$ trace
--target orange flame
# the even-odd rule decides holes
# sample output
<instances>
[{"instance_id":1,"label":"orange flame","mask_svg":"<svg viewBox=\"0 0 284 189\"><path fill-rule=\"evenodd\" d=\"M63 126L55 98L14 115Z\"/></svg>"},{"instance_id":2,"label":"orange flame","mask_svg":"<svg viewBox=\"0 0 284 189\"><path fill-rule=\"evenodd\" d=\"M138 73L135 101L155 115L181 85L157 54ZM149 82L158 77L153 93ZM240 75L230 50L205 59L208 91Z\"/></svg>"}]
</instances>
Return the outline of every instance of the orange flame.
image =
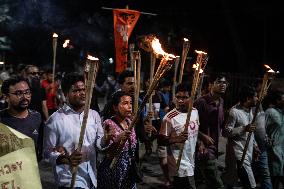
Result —
<instances>
[{"instance_id":1,"label":"orange flame","mask_svg":"<svg viewBox=\"0 0 284 189\"><path fill-rule=\"evenodd\" d=\"M66 39L63 45L63 48L66 48L68 45L70 41L69 39Z\"/></svg>"},{"instance_id":2,"label":"orange flame","mask_svg":"<svg viewBox=\"0 0 284 189\"><path fill-rule=\"evenodd\" d=\"M195 64L193 64L192 68L196 69L197 70L198 70L199 64L197 63Z\"/></svg>"},{"instance_id":3,"label":"orange flame","mask_svg":"<svg viewBox=\"0 0 284 189\"><path fill-rule=\"evenodd\" d=\"M158 39L156 38L154 38L151 43L153 50L155 54L159 54L163 56L165 56L163 57L167 60L173 60L171 59L176 58L175 55L166 53L162 48L160 43Z\"/></svg>"},{"instance_id":4,"label":"orange flame","mask_svg":"<svg viewBox=\"0 0 284 189\"><path fill-rule=\"evenodd\" d=\"M206 55L208 53L201 51L195 50L196 53L201 54L205 54Z\"/></svg>"},{"instance_id":5,"label":"orange flame","mask_svg":"<svg viewBox=\"0 0 284 189\"><path fill-rule=\"evenodd\" d=\"M271 70L271 67L265 64L264 66L268 69L270 69L266 72L276 73L275 72L272 68Z\"/></svg>"},{"instance_id":6,"label":"orange flame","mask_svg":"<svg viewBox=\"0 0 284 189\"><path fill-rule=\"evenodd\" d=\"M58 36L58 34L54 33L53 34L53 38L57 38Z\"/></svg>"},{"instance_id":7,"label":"orange flame","mask_svg":"<svg viewBox=\"0 0 284 189\"><path fill-rule=\"evenodd\" d=\"M90 55L89 56L88 54L87 59L92 60L99 60L99 59Z\"/></svg>"}]
</instances>

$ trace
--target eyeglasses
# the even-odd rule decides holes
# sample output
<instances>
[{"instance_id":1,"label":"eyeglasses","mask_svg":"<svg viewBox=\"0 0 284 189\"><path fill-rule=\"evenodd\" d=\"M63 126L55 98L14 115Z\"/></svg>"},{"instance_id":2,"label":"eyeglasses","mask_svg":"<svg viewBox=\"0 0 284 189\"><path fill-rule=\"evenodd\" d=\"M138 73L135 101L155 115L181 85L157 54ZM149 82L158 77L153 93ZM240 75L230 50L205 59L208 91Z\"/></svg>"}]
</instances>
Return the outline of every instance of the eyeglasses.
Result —
<instances>
[{"instance_id":1,"label":"eyeglasses","mask_svg":"<svg viewBox=\"0 0 284 189\"><path fill-rule=\"evenodd\" d=\"M177 96L175 97L179 100L185 100L189 98L188 96Z\"/></svg>"},{"instance_id":2,"label":"eyeglasses","mask_svg":"<svg viewBox=\"0 0 284 189\"><path fill-rule=\"evenodd\" d=\"M227 85L228 87L229 83L228 81L221 81L217 80L216 82L215 80L215 84L219 85L223 84L221 85Z\"/></svg>"},{"instance_id":3,"label":"eyeglasses","mask_svg":"<svg viewBox=\"0 0 284 189\"><path fill-rule=\"evenodd\" d=\"M36 76L34 75L39 75L41 73L37 72L30 72L27 74L31 75Z\"/></svg>"},{"instance_id":4,"label":"eyeglasses","mask_svg":"<svg viewBox=\"0 0 284 189\"><path fill-rule=\"evenodd\" d=\"M84 91L85 93L85 88L80 88L82 89L74 89L70 91L74 93L79 93Z\"/></svg>"},{"instance_id":5,"label":"eyeglasses","mask_svg":"<svg viewBox=\"0 0 284 189\"><path fill-rule=\"evenodd\" d=\"M32 96L31 95L31 93L30 89L26 89L28 90L18 90L12 93L8 93L11 94L12 94L18 97L19 98L23 97L24 95L28 97Z\"/></svg>"}]
</instances>

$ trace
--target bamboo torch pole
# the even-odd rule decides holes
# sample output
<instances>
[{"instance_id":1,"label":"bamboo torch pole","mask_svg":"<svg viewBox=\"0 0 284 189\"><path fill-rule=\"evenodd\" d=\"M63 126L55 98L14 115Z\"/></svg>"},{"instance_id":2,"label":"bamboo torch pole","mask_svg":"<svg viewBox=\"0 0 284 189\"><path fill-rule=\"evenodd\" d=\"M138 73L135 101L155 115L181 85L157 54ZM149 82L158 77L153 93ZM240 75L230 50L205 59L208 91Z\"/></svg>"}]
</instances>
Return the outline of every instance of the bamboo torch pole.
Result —
<instances>
[{"instance_id":1,"label":"bamboo torch pole","mask_svg":"<svg viewBox=\"0 0 284 189\"><path fill-rule=\"evenodd\" d=\"M205 72L205 68L207 64L209 57L206 55L204 55L202 66L200 73L198 73L202 76L199 76L199 80L197 86L197 93L196 98L199 98L201 96L201 92L204 78Z\"/></svg>"},{"instance_id":2,"label":"bamboo torch pole","mask_svg":"<svg viewBox=\"0 0 284 189\"><path fill-rule=\"evenodd\" d=\"M80 134L77 150L80 151L81 151L82 146L86 128L87 124L87 121L90 107L93 91L93 90L95 83L96 76L98 69L98 60L100 59L88 55L88 57L86 63L88 67L89 65L87 80L85 83L86 83L86 99L84 108L84 112L82 124ZM73 189L75 185L76 177L78 169L78 166L74 167L72 167L72 172L71 189Z\"/></svg>"},{"instance_id":3,"label":"bamboo torch pole","mask_svg":"<svg viewBox=\"0 0 284 189\"><path fill-rule=\"evenodd\" d=\"M186 121L184 127L184 131L182 132L188 132L188 127L190 120L192 110L193 106L194 98L195 100L196 91L199 79L201 67L202 67L203 58L204 58L203 56L207 54L207 53L200 51L196 51L198 54L195 66L194 68L195 68L193 80L192 86L191 93L190 97L191 99L189 103L187 116ZM185 143L183 143L181 148L180 151L177 162L177 172L178 172L180 165L183 152Z\"/></svg>"},{"instance_id":4,"label":"bamboo torch pole","mask_svg":"<svg viewBox=\"0 0 284 189\"><path fill-rule=\"evenodd\" d=\"M180 56L176 56L175 62L174 73L173 81L172 90L172 99L175 99L176 88L177 82L177 72L180 59Z\"/></svg>"},{"instance_id":5,"label":"bamboo torch pole","mask_svg":"<svg viewBox=\"0 0 284 189\"><path fill-rule=\"evenodd\" d=\"M271 70L269 70L265 73L263 77L261 89L258 96L258 101L256 105L255 109L253 113L253 118L251 124L254 124L256 120L257 114L258 112L262 101L266 95L271 83L271 81L273 78L275 74L275 72L267 65L264 66ZM252 132L249 132L247 137L246 141L242 155L241 161L239 167L241 168L243 165L248 148L249 144L252 134Z\"/></svg>"},{"instance_id":6,"label":"bamboo torch pole","mask_svg":"<svg viewBox=\"0 0 284 189\"><path fill-rule=\"evenodd\" d=\"M153 81L154 71L156 61L156 57L154 53L152 51L150 55L151 58L150 63L150 83L154 82ZM153 100L152 96L153 98L153 93L152 93L149 98L149 107L148 111L151 112L153 112L153 101L151 100ZM149 124L152 125L152 118L149 118ZM151 131L148 135L150 138L152 135Z\"/></svg>"},{"instance_id":7,"label":"bamboo torch pole","mask_svg":"<svg viewBox=\"0 0 284 189\"><path fill-rule=\"evenodd\" d=\"M52 78L52 83L54 86L55 76L56 61L56 57L57 43L58 36L55 32L53 35L53 66L52 75L53 73Z\"/></svg>"},{"instance_id":8,"label":"bamboo torch pole","mask_svg":"<svg viewBox=\"0 0 284 189\"><path fill-rule=\"evenodd\" d=\"M139 51L133 51L134 65L134 71L135 87L135 91L134 98L133 109L134 115L138 110L139 99L140 89L140 78L141 62L141 56Z\"/></svg>"},{"instance_id":9,"label":"bamboo torch pole","mask_svg":"<svg viewBox=\"0 0 284 189\"><path fill-rule=\"evenodd\" d=\"M129 49L130 54L131 70L133 70L134 74L134 83L135 87L133 107L133 111L136 111L138 107L138 100L139 96L137 96L137 82L138 84L137 77L137 61L134 54L135 53L134 48L134 44L130 44Z\"/></svg>"},{"instance_id":10,"label":"bamboo torch pole","mask_svg":"<svg viewBox=\"0 0 284 189\"><path fill-rule=\"evenodd\" d=\"M134 52L134 48L135 46L132 42L129 46L130 61L131 65L129 66L131 66L131 70L133 70L135 74L135 63Z\"/></svg>"},{"instance_id":11,"label":"bamboo torch pole","mask_svg":"<svg viewBox=\"0 0 284 189\"><path fill-rule=\"evenodd\" d=\"M182 82L182 81L184 70L185 63L187 56L190 46L190 41L186 38L184 38L183 48L182 51L181 62L181 66L179 76L178 84L181 84Z\"/></svg>"}]
</instances>

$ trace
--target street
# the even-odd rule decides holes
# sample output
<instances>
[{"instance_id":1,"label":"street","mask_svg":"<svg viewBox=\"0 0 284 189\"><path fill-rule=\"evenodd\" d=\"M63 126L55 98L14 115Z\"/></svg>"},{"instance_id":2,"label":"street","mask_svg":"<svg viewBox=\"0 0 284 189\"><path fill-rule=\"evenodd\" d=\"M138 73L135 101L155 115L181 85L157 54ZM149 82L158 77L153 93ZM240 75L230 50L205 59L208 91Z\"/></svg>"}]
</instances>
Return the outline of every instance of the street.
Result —
<instances>
[{"instance_id":1,"label":"street","mask_svg":"<svg viewBox=\"0 0 284 189\"><path fill-rule=\"evenodd\" d=\"M150 157L149 157L144 161L143 162L141 168L146 167L152 171L143 172L144 174L143 182L139 184L138 185L138 189L155 189L164 188L166 187L162 184L164 183L163 176L159 163L158 158L156 152L153 152ZM39 162L39 167L42 185L44 189L55 189L56 187L51 166L47 163L44 161ZM220 140L220 146L219 151L221 152L225 152L225 147L226 139L221 137ZM219 166L220 168L224 167L224 159L225 155L224 154L220 156L219 157ZM197 188L200 189L204 188L202 185ZM143 147L141 150L141 154L143 154Z\"/></svg>"}]
</instances>

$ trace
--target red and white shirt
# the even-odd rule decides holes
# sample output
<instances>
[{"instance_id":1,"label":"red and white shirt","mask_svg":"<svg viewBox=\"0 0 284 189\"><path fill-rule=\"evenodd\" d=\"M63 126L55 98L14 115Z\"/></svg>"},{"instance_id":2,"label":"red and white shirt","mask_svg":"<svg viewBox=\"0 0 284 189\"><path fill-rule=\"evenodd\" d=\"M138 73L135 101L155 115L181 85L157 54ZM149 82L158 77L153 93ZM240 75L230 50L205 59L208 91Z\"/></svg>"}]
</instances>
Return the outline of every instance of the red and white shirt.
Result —
<instances>
[{"instance_id":1,"label":"red and white shirt","mask_svg":"<svg viewBox=\"0 0 284 189\"><path fill-rule=\"evenodd\" d=\"M180 166L178 173L177 172L177 164L176 164L182 145L177 143L169 145L167 152L167 157L169 172L170 176L176 176L180 177L193 176L194 174L194 169L195 165L194 160L195 149L198 135L199 125L199 118L197 109L193 108L191 115L189 124L188 129L188 138L185 142L182 156ZM173 109L165 115L161 127L159 134L167 136L171 138L172 137L178 136L184 131L186 119L187 117L187 113L180 113L177 109Z\"/></svg>"}]
</instances>

